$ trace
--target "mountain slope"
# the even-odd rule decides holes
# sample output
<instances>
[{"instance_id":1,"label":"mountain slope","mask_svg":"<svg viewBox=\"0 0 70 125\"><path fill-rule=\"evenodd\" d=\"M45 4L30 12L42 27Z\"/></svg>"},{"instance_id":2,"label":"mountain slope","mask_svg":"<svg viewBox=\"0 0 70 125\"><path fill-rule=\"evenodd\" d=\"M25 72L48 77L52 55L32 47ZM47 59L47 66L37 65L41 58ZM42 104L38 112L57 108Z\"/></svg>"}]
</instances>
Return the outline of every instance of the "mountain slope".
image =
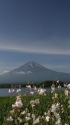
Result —
<instances>
[{"instance_id":1,"label":"mountain slope","mask_svg":"<svg viewBox=\"0 0 70 125\"><path fill-rule=\"evenodd\" d=\"M11 71L12 72L5 73L5 74L0 76L0 83L18 83L22 82L23 83L27 83L28 80L32 81L30 82L35 82L36 83L48 80L57 80L58 79L62 81L70 81L70 74L66 73L62 73L54 71L44 67L41 65L35 62L29 62L20 67Z\"/></svg>"}]
</instances>

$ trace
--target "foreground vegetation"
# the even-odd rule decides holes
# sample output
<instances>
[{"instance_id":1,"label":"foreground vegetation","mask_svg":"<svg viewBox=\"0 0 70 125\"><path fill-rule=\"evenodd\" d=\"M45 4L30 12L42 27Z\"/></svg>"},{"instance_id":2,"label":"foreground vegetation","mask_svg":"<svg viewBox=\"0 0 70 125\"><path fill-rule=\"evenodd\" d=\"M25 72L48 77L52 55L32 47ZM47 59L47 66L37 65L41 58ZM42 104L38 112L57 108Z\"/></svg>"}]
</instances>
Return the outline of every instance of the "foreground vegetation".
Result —
<instances>
[{"instance_id":1,"label":"foreground vegetation","mask_svg":"<svg viewBox=\"0 0 70 125\"><path fill-rule=\"evenodd\" d=\"M0 125L69 125L70 123L70 92L69 90L61 91L56 92L55 88L56 87L52 86L52 91L48 93L41 93L40 95L40 93L36 95L28 96L23 96L19 94L17 97L0 97Z\"/></svg>"}]
</instances>

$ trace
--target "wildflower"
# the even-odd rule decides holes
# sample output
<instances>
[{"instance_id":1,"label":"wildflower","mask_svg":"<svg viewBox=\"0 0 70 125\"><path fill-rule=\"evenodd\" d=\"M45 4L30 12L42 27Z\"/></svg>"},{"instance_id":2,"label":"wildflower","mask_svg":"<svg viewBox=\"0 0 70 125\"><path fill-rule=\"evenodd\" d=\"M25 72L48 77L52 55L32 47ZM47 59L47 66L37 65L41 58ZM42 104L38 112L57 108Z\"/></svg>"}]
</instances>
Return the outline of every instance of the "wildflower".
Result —
<instances>
[{"instance_id":1,"label":"wildflower","mask_svg":"<svg viewBox=\"0 0 70 125\"><path fill-rule=\"evenodd\" d=\"M51 92L52 94L55 90L55 86L53 84L51 87L52 91Z\"/></svg>"},{"instance_id":2,"label":"wildflower","mask_svg":"<svg viewBox=\"0 0 70 125\"><path fill-rule=\"evenodd\" d=\"M70 84L69 85L68 83L67 88L70 89Z\"/></svg>"},{"instance_id":3,"label":"wildflower","mask_svg":"<svg viewBox=\"0 0 70 125\"><path fill-rule=\"evenodd\" d=\"M55 98L59 97L58 96L57 92L56 94L55 92Z\"/></svg>"},{"instance_id":4,"label":"wildflower","mask_svg":"<svg viewBox=\"0 0 70 125\"><path fill-rule=\"evenodd\" d=\"M57 80L57 83L59 83L59 80Z\"/></svg>"},{"instance_id":5,"label":"wildflower","mask_svg":"<svg viewBox=\"0 0 70 125\"><path fill-rule=\"evenodd\" d=\"M12 104L12 108L17 109L17 105L16 104Z\"/></svg>"},{"instance_id":6,"label":"wildflower","mask_svg":"<svg viewBox=\"0 0 70 125\"><path fill-rule=\"evenodd\" d=\"M18 94L21 90L22 89L17 89L16 93L17 92Z\"/></svg>"},{"instance_id":7,"label":"wildflower","mask_svg":"<svg viewBox=\"0 0 70 125\"><path fill-rule=\"evenodd\" d=\"M19 123L22 123L22 120L19 116L18 119Z\"/></svg>"},{"instance_id":8,"label":"wildflower","mask_svg":"<svg viewBox=\"0 0 70 125\"><path fill-rule=\"evenodd\" d=\"M60 84L59 86L58 84L58 88L61 88Z\"/></svg>"},{"instance_id":9,"label":"wildflower","mask_svg":"<svg viewBox=\"0 0 70 125\"><path fill-rule=\"evenodd\" d=\"M24 104L20 101L16 101L16 103L11 105L13 106L11 107L16 108L21 108L23 105Z\"/></svg>"},{"instance_id":10,"label":"wildflower","mask_svg":"<svg viewBox=\"0 0 70 125\"><path fill-rule=\"evenodd\" d=\"M40 103L39 100L40 99L34 99L36 100L31 100L30 103L32 107L32 109L35 105Z\"/></svg>"},{"instance_id":11,"label":"wildflower","mask_svg":"<svg viewBox=\"0 0 70 125\"><path fill-rule=\"evenodd\" d=\"M58 109L60 104L61 103L56 103L56 108Z\"/></svg>"},{"instance_id":12,"label":"wildflower","mask_svg":"<svg viewBox=\"0 0 70 125\"><path fill-rule=\"evenodd\" d=\"M26 121L29 121L31 118L27 116L25 117Z\"/></svg>"},{"instance_id":13,"label":"wildflower","mask_svg":"<svg viewBox=\"0 0 70 125\"><path fill-rule=\"evenodd\" d=\"M34 100L31 100L30 103L31 105L34 104Z\"/></svg>"},{"instance_id":14,"label":"wildflower","mask_svg":"<svg viewBox=\"0 0 70 125\"><path fill-rule=\"evenodd\" d=\"M55 112L54 114L57 119L60 119L60 117L59 113L57 113Z\"/></svg>"},{"instance_id":15,"label":"wildflower","mask_svg":"<svg viewBox=\"0 0 70 125\"><path fill-rule=\"evenodd\" d=\"M36 91L37 89L35 85L33 89Z\"/></svg>"},{"instance_id":16,"label":"wildflower","mask_svg":"<svg viewBox=\"0 0 70 125\"><path fill-rule=\"evenodd\" d=\"M21 95L20 95L16 97L17 99L17 101L21 101Z\"/></svg>"},{"instance_id":17,"label":"wildflower","mask_svg":"<svg viewBox=\"0 0 70 125\"><path fill-rule=\"evenodd\" d=\"M57 125L61 125L61 121L62 120L58 119L55 124Z\"/></svg>"},{"instance_id":18,"label":"wildflower","mask_svg":"<svg viewBox=\"0 0 70 125\"><path fill-rule=\"evenodd\" d=\"M15 103L18 108L21 108L23 105L24 104L20 101L16 101L16 103Z\"/></svg>"},{"instance_id":19,"label":"wildflower","mask_svg":"<svg viewBox=\"0 0 70 125\"><path fill-rule=\"evenodd\" d=\"M39 104L39 102L40 104L39 99L35 99L35 104Z\"/></svg>"},{"instance_id":20,"label":"wildflower","mask_svg":"<svg viewBox=\"0 0 70 125\"><path fill-rule=\"evenodd\" d=\"M46 121L49 122L50 117L48 116L46 116Z\"/></svg>"},{"instance_id":21,"label":"wildflower","mask_svg":"<svg viewBox=\"0 0 70 125\"><path fill-rule=\"evenodd\" d=\"M56 105L54 104L52 104L51 108L51 112L56 112Z\"/></svg>"},{"instance_id":22,"label":"wildflower","mask_svg":"<svg viewBox=\"0 0 70 125\"><path fill-rule=\"evenodd\" d=\"M44 115L47 115L46 111L45 113L44 111Z\"/></svg>"},{"instance_id":23,"label":"wildflower","mask_svg":"<svg viewBox=\"0 0 70 125\"><path fill-rule=\"evenodd\" d=\"M65 89L67 87L67 83L65 84L64 82L64 85Z\"/></svg>"},{"instance_id":24,"label":"wildflower","mask_svg":"<svg viewBox=\"0 0 70 125\"><path fill-rule=\"evenodd\" d=\"M29 93L32 95L35 93L32 91Z\"/></svg>"},{"instance_id":25,"label":"wildflower","mask_svg":"<svg viewBox=\"0 0 70 125\"><path fill-rule=\"evenodd\" d=\"M10 111L10 114L13 115L15 111L14 110L14 109Z\"/></svg>"},{"instance_id":26,"label":"wildflower","mask_svg":"<svg viewBox=\"0 0 70 125\"><path fill-rule=\"evenodd\" d=\"M39 117L32 123L35 124L39 123Z\"/></svg>"},{"instance_id":27,"label":"wildflower","mask_svg":"<svg viewBox=\"0 0 70 125\"><path fill-rule=\"evenodd\" d=\"M27 88L31 90L31 85L26 85L26 89Z\"/></svg>"},{"instance_id":28,"label":"wildflower","mask_svg":"<svg viewBox=\"0 0 70 125\"><path fill-rule=\"evenodd\" d=\"M68 90L65 90L65 95L68 96Z\"/></svg>"},{"instance_id":29,"label":"wildflower","mask_svg":"<svg viewBox=\"0 0 70 125\"><path fill-rule=\"evenodd\" d=\"M44 95L46 91L46 89L38 89L38 94L40 95Z\"/></svg>"},{"instance_id":30,"label":"wildflower","mask_svg":"<svg viewBox=\"0 0 70 125\"><path fill-rule=\"evenodd\" d=\"M26 114L26 111L24 111L20 113L23 115Z\"/></svg>"},{"instance_id":31,"label":"wildflower","mask_svg":"<svg viewBox=\"0 0 70 125\"><path fill-rule=\"evenodd\" d=\"M13 120L12 116L11 116L7 118L7 121L12 122Z\"/></svg>"},{"instance_id":32,"label":"wildflower","mask_svg":"<svg viewBox=\"0 0 70 125\"><path fill-rule=\"evenodd\" d=\"M14 93L15 90L13 89L9 89L8 93Z\"/></svg>"},{"instance_id":33,"label":"wildflower","mask_svg":"<svg viewBox=\"0 0 70 125\"><path fill-rule=\"evenodd\" d=\"M35 114L32 114L32 117L34 121L35 119Z\"/></svg>"}]
</instances>

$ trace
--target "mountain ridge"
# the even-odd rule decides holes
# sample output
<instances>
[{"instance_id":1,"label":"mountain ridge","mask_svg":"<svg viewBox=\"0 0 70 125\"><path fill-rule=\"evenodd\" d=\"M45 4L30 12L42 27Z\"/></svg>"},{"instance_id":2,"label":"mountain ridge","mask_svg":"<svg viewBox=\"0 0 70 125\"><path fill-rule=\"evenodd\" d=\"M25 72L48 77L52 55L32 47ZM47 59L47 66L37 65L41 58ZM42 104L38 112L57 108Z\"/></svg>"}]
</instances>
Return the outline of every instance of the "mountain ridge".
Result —
<instances>
[{"instance_id":1,"label":"mountain ridge","mask_svg":"<svg viewBox=\"0 0 70 125\"><path fill-rule=\"evenodd\" d=\"M70 74L69 73L65 73L59 72L46 68L38 63L33 61L30 61L25 64L7 73L5 73L5 74L0 76L0 83L8 83L6 82L11 83L15 83L16 82L21 83L19 82L27 83L28 79L29 80L32 82L36 82L36 83L45 81L50 80L56 80L54 79L58 80L58 79L62 81L70 81Z\"/></svg>"}]
</instances>

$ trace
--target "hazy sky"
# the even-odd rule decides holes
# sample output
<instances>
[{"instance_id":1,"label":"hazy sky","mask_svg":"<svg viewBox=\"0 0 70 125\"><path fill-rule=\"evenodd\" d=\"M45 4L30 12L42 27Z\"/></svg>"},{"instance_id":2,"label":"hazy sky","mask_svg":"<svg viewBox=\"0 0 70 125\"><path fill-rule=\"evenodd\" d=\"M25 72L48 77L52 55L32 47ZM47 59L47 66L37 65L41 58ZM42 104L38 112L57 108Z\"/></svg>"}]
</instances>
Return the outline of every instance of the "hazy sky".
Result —
<instances>
[{"instance_id":1,"label":"hazy sky","mask_svg":"<svg viewBox=\"0 0 70 125\"><path fill-rule=\"evenodd\" d=\"M62 72L66 72L70 73L70 1L68 0L0 0L0 74L4 72L11 71L11 70L24 64L29 61L35 61L39 63L48 68L52 69L56 71Z\"/></svg>"}]
</instances>

